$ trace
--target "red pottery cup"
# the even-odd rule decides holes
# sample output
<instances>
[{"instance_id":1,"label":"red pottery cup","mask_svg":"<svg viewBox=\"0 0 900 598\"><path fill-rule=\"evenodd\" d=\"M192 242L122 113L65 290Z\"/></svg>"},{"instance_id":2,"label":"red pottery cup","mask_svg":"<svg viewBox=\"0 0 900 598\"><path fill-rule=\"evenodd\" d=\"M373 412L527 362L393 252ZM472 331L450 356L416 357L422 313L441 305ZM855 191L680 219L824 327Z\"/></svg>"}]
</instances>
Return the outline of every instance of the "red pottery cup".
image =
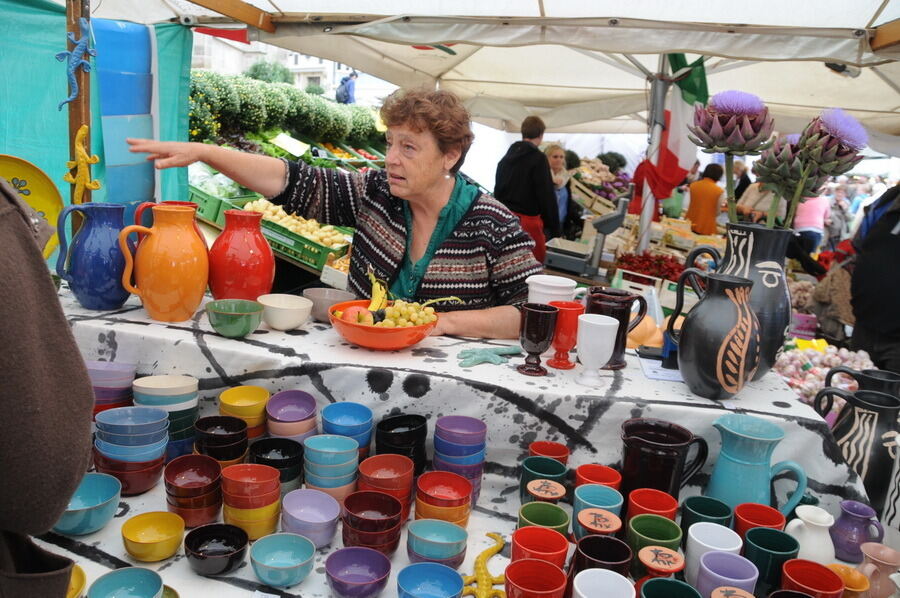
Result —
<instances>
[{"instance_id":1,"label":"red pottery cup","mask_svg":"<svg viewBox=\"0 0 900 598\"><path fill-rule=\"evenodd\" d=\"M562 569L564 566L569 546L569 542L564 535L553 529L535 526L529 526L515 530L512 535L511 562L526 559L535 559L551 563Z\"/></svg>"},{"instance_id":2,"label":"red pottery cup","mask_svg":"<svg viewBox=\"0 0 900 598\"><path fill-rule=\"evenodd\" d=\"M805 559L792 559L785 562L782 567L782 589L800 591L808 594L814 598L840 598L844 591L844 582L837 574L825 566Z\"/></svg>"},{"instance_id":3,"label":"red pottery cup","mask_svg":"<svg viewBox=\"0 0 900 598\"><path fill-rule=\"evenodd\" d=\"M616 470L607 466L596 464L587 464L579 466L575 471L576 479L576 487L585 484L601 484L619 490L622 482L622 475Z\"/></svg>"},{"instance_id":4,"label":"red pottery cup","mask_svg":"<svg viewBox=\"0 0 900 598\"><path fill-rule=\"evenodd\" d=\"M631 491L628 498L627 519L640 514L653 514L660 515L674 521L678 506L677 500L668 493L656 489L646 488L642 488Z\"/></svg>"},{"instance_id":5,"label":"red pottery cup","mask_svg":"<svg viewBox=\"0 0 900 598\"><path fill-rule=\"evenodd\" d=\"M549 441L534 441L529 446L529 456L545 456L556 460L565 465L570 455L570 450L564 445L560 443Z\"/></svg>"},{"instance_id":6,"label":"red pottery cup","mask_svg":"<svg viewBox=\"0 0 900 598\"><path fill-rule=\"evenodd\" d=\"M757 527L762 527L783 530L786 523L784 515L778 510L763 504L753 503L743 503L734 508L734 529L743 540L747 530Z\"/></svg>"},{"instance_id":7,"label":"red pottery cup","mask_svg":"<svg viewBox=\"0 0 900 598\"><path fill-rule=\"evenodd\" d=\"M576 346L578 323L578 318L586 310L582 303L574 301L551 301L549 305L559 308L552 345L555 350L555 356L547 362L548 366L558 369L571 369L575 367L575 363L569 359L569 352ZM545 455L555 458L553 455Z\"/></svg>"},{"instance_id":8,"label":"red pottery cup","mask_svg":"<svg viewBox=\"0 0 900 598\"><path fill-rule=\"evenodd\" d=\"M560 567L546 561L535 559L523 559L510 563L505 570L505 588L507 598L563 598L567 583L567 576Z\"/></svg>"}]
</instances>

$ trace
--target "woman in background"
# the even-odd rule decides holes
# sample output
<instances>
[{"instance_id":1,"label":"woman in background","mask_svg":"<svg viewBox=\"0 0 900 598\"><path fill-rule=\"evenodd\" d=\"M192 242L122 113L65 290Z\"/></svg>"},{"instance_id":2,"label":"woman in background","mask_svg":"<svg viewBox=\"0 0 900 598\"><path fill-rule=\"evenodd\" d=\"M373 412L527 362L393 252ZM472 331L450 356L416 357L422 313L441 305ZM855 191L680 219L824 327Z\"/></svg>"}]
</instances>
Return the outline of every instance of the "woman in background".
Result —
<instances>
[{"instance_id":1,"label":"woman in background","mask_svg":"<svg viewBox=\"0 0 900 598\"><path fill-rule=\"evenodd\" d=\"M701 179L690 184L685 217L691 221L693 233L704 235L708 235L717 233L717 225L716 220L721 204L724 199L724 190L717 184L723 174L723 166L716 164L708 164L704 170Z\"/></svg>"}]
</instances>

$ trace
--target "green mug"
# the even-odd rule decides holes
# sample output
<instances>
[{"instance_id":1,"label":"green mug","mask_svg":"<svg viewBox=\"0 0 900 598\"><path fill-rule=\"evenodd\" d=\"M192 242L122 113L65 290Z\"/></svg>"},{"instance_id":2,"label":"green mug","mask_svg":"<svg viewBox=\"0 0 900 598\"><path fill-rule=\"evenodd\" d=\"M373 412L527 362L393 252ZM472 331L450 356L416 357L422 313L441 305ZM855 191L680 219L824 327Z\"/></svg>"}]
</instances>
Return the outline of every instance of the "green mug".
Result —
<instances>
[{"instance_id":1,"label":"green mug","mask_svg":"<svg viewBox=\"0 0 900 598\"><path fill-rule=\"evenodd\" d=\"M730 528L732 527L733 511L729 505L715 498L704 496L693 496L687 498L682 502L681 515L682 545L686 544L689 527L695 523L702 522L712 522Z\"/></svg>"},{"instance_id":2,"label":"green mug","mask_svg":"<svg viewBox=\"0 0 900 598\"><path fill-rule=\"evenodd\" d=\"M645 582L641 587L641 598L701 598L700 593L687 583L670 578L654 578Z\"/></svg>"},{"instance_id":3,"label":"green mug","mask_svg":"<svg viewBox=\"0 0 900 598\"><path fill-rule=\"evenodd\" d=\"M567 512L559 506L555 504L544 502L531 502L522 505L519 510L518 517L518 528L533 526L545 527L556 530L568 538L570 518Z\"/></svg>"},{"instance_id":4,"label":"green mug","mask_svg":"<svg viewBox=\"0 0 900 598\"><path fill-rule=\"evenodd\" d=\"M647 546L662 546L677 551L680 546L682 535L681 528L672 520L662 516L653 514L641 514L633 517L628 521L626 541L634 554L639 554L640 550ZM633 579L639 579L646 575L646 569L639 559L632 559L631 571Z\"/></svg>"},{"instance_id":5,"label":"green mug","mask_svg":"<svg viewBox=\"0 0 900 598\"><path fill-rule=\"evenodd\" d=\"M767 595L771 592L781 587L782 567L786 561L797 558L800 546L797 540L792 536L780 530L768 528L759 527L748 530L745 535L744 542L743 555L755 565L759 573L755 594L760 595Z\"/></svg>"},{"instance_id":6,"label":"green mug","mask_svg":"<svg viewBox=\"0 0 900 598\"><path fill-rule=\"evenodd\" d=\"M565 485L568 469L565 465L555 459L543 456L529 456L522 461L519 489L521 503L525 503L530 500L530 496L527 490L527 484L533 480L542 479L550 480Z\"/></svg>"}]
</instances>

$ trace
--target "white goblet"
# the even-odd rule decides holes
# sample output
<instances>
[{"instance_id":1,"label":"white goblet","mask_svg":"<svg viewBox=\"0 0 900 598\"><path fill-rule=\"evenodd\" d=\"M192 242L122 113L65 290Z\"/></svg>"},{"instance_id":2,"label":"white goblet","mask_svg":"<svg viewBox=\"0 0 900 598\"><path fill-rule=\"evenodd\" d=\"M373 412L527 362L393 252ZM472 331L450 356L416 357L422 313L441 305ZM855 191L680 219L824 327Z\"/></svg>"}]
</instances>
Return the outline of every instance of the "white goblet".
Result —
<instances>
[{"instance_id":1,"label":"white goblet","mask_svg":"<svg viewBox=\"0 0 900 598\"><path fill-rule=\"evenodd\" d=\"M577 350L579 360L585 368L575 382L586 386L597 387L602 385L603 381L599 375L598 370L608 362L613 352L619 321L611 317L597 314L583 314L578 317Z\"/></svg>"}]
</instances>

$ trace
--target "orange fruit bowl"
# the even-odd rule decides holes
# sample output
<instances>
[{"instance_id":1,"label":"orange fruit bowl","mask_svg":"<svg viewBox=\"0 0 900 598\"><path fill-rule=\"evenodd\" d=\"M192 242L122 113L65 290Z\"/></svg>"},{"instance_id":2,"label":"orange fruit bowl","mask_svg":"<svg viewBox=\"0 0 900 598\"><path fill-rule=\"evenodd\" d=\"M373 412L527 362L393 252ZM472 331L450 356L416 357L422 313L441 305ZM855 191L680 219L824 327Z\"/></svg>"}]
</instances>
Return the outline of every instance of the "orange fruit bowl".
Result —
<instances>
[{"instance_id":1,"label":"orange fruit bowl","mask_svg":"<svg viewBox=\"0 0 900 598\"><path fill-rule=\"evenodd\" d=\"M354 300L335 304L330 307L328 315L332 325L344 339L353 344L366 348L377 350L398 350L407 348L415 345L430 335L438 320L427 324L397 328L385 328L343 320L335 317L334 312L339 311L343 313L349 308L357 306L365 308L369 304L369 300Z\"/></svg>"}]
</instances>

